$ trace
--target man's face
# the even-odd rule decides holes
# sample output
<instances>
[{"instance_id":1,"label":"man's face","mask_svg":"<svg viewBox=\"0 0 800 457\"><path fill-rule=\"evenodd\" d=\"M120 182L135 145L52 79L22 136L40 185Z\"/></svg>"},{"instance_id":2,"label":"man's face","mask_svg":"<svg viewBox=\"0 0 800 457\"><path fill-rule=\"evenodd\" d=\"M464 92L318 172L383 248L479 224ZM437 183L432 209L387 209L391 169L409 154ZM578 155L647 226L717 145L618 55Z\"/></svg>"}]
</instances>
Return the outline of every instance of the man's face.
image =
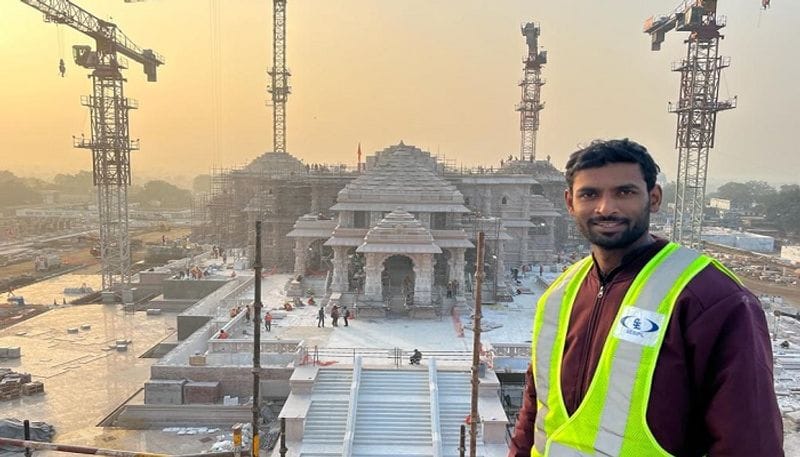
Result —
<instances>
[{"instance_id":1,"label":"man's face","mask_svg":"<svg viewBox=\"0 0 800 457\"><path fill-rule=\"evenodd\" d=\"M657 184L649 193L640 166L634 163L615 163L596 168L581 170L575 174L572 189L565 192L567 208L575 220L581 232L590 243L598 247L609 250L625 249L642 239L647 234L649 226L649 214L657 212L661 202L661 188Z\"/></svg>"}]
</instances>

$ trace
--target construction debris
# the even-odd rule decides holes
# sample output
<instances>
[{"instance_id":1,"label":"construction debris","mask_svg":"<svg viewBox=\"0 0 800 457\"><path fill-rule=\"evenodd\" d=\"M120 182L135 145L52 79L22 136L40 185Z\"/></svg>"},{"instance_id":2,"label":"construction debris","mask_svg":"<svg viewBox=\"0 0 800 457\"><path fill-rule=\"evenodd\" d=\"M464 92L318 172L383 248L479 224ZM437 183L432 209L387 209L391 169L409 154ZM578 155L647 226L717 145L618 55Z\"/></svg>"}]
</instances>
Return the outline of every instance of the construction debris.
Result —
<instances>
[{"instance_id":1,"label":"construction debris","mask_svg":"<svg viewBox=\"0 0 800 457\"><path fill-rule=\"evenodd\" d=\"M8 368L0 368L0 400L10 400L18 398L21 396L27 396L45 392L43 383L38 381L32 382L30 373L22 373L16 372Z\"/></svg>"},{"instance_id":2,"label":"construction debris","mask_svg":"<svg viewBox=\"0 0 800 457\"><path fill-rule=\"evenodd\" d=\"M24 425L23 421L11 418L0 420L0 437L16 439L24 439ZM47 423L33 420L30 424L30 440L42 442L51 442L55 433L55 428L51 425ZM0 455L5 455L13 452L15 456L22 452L19 447L6 445L0 445Z\"/></svg>"}]
</instances>

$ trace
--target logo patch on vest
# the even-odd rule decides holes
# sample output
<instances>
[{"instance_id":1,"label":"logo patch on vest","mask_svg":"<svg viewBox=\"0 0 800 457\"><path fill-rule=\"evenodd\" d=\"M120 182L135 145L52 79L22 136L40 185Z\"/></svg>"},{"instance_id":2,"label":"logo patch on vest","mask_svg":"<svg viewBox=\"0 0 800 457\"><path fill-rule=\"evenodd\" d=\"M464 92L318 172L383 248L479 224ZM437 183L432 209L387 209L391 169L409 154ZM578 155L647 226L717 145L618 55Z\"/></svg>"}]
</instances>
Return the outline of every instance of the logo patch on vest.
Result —
<instances>
[{"instance_id":1,"label":"logo patch on vest","mask_svg":"<svg viewBox=\"0 0 800 457\"><path fill-rule=\"evenodd\" d=\"M614 330L614 337L628 341L632 343L647 346L653 346L656 344L660 328L664 325L665 315L633 307L628 307L624 311Z\"/></svg>"}]
</instances>

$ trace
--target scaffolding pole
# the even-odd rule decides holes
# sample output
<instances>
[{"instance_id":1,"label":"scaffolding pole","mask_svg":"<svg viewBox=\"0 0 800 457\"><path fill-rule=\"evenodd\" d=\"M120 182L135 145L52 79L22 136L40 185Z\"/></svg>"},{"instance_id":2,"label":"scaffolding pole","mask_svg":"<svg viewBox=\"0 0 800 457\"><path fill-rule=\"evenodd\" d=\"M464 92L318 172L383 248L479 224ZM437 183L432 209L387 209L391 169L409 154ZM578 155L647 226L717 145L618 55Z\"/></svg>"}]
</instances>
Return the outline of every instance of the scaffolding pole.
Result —
<instances>
[{"instance_id":1,"label":"scaffolding pole","mask_svg":"<svg viewBox=\"0 0 800 457\"><path fill-rule=\"evenodd\" d=\"M476 272L475 305L473 321L473 344L471 378L471 389L470 430L470 457L476 457L477 443L477 428L479 420L478 407L479 371L481 340L481 290L484 272L483 264L485 237L483 230L478 235L476 262Z\"/></svg>"}]
</instances>

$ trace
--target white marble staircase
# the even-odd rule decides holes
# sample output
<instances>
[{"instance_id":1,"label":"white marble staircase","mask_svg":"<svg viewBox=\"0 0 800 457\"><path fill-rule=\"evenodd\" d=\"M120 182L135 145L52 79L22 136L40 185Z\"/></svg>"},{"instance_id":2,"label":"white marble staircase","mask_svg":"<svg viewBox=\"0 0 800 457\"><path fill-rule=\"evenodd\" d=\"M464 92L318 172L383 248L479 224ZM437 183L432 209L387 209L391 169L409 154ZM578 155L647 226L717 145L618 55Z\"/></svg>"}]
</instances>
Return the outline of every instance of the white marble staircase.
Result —
<instances>
[{"instance_id":1,"label":"white marble staircase","mask_svg":"<svg viewBox=\"0 0 800 457\"><path fill-rule=\"evenodd\" d=\"M357 356L353 368L323 368L313 373L313 377L301 377L300 381L310 380L305 398L307 409L300 408L302 420L301 443L298 453L290 453L290 457L458 457L459 431L470 410L470 376L468 372L438 371L435 358L427 359L427 367L405 367L401 369L362 369L362 360ZM494 411L481 411L490 421L479 425L477 457L505 456L505 442L484 443L484 427L494 422ZM490 437L496 432L487 432Z\"/></svg>"},{"instance_id":2,"label":"white marble staircase","mask_svg":"<svg viewBox=\"0 0 800 457\"><path fill-rule=\"evenodd\" d=\"M439 420L442 440L442 457L459 456L458 448L460 439L460 427L465 421L470 412L471 387L470 382L470 372L447 372L439 371L437 375ZM483 456L482 444L483 439L480 425L478 431L478 439L477 456ZM465 444L469 447L469 428L467 424Z\"/></svg>"},{"instance_id":3,"label":"white marble staircase","mask_svg":"<svg viewBox=\"0 0 800 457\"><path fill-rule=\"evenodd\" d=\"M393 456L414 457L432 457L431 438L432 434L430 404L429 379L427 370L363 370L361 374L361 382L358 397L352 453L353 457Z\"/></svg>"},{"instance_id":4,"label":"white marble staircase","mask_svg":"<svg viewBox=\"0 0 800 457\"><path fill-rule=\"evenodd\" d=\"M304 428L303 449L300 455L304 457L325 457L342 455L342 445L346 429L351 387L353 374L351 370L326 369L320 370L312 391L313 397L308 412Z\"/></svg>"}]
</instances>

